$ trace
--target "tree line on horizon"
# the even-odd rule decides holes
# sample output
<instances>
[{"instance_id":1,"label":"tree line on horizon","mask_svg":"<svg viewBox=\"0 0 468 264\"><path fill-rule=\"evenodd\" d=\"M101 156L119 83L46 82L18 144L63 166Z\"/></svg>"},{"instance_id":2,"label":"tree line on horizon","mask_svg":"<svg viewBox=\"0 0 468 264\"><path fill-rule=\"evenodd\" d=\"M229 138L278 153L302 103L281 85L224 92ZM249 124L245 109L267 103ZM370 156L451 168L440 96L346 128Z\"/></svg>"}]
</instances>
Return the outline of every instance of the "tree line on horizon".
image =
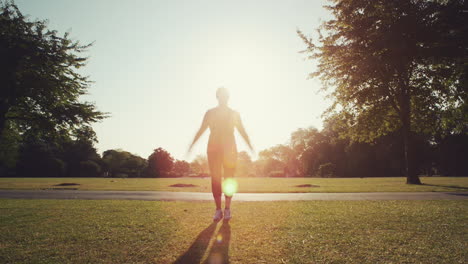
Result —
<instances>
[{"instance_id":1,"label":"tree line on horizon","mask_svg":"<svg viewBox=\"0 0 468 264\"><path fill-rule=\"evenodd\" d=\"M377 177L404 176L404 169L401 136L397 133L378 138L373 143L355 142L340 137L327 122L321 131L315 128L299 129L293 132L287 144L279 144L270 148L260 151L257 160L252 160L248 153L244 151L239 152L235 177ZM94 146L95 134L89 129L81 132L75 139L67 138L57 139L49 142L42 140L27 140L14 147L18 149L16 160L10 160L15 166L2 168L0 176L7 177L100 177L123 178L195 177L209 177L209 169L206 155L197 155L192 162L174 159L170 153L162 148L157 148L146 158L121 149L106 150L99 156ZM468 164L464 161L467 154L468 135L453 135L439 138L437 142L432 142L430 138L418 137L415 146L421 154L417 160L418 175L429 176L468 176Z\"/></svg>"},{"instance_id":2,"label":"tree line on horizon","mask_svg":"<svg viewBox=\"0 0 468 264\"><path fill-rule=\"evenodd\" d=\"M321 77L329 97L334 100L331 108L324 113L324 128L320 131L314 128L298 129L291 134L290 141L261 151L254 162L246 152L240 152L238 158L237 177L358 177L407 176L407 183L418 184L420 175L468 176L468 106L466 102L468 82L468 20L463 0L433 1L429 0L413 1L404 0L386 1L351 0L345 1L333 0L328 8L335 18L323 23L316 38L311 38L298 31L307 48L304 52L309 58L319 61L317 69L310 77ZM69 38L69 34L59 35L57 31L48 29L46 21L29 21L13 2L0 0L0 176L39 177L159 177L208 176L207 157L199 156L192 162L176 160L165 149L157 148L147 159L123 150L108 150L99 155L93 145L98 141L91 125L108 117L108 113L99 111L93 103L80 101L80 96L86 94L92 83L88 78L78 73L78 69L85 66L88 58L82 55L92 44L83 45Z\"/></svg>"}]
</instances>

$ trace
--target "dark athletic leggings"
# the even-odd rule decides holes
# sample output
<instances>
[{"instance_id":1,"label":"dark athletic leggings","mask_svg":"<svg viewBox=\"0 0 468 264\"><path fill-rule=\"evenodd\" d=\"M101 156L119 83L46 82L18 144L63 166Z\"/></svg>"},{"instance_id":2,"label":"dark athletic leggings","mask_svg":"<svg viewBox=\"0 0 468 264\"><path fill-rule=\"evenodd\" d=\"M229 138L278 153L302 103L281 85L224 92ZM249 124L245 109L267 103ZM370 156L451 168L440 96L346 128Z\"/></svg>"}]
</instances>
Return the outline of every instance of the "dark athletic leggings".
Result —
<instances>
[{"instance_id":1,"label":"dark athletic leggings","mask_svg":"<svg viewBox=\"0 0 468 264\"><path fill-rule=\"evenodd\" d=\"M222 193L222 186L221 186L223 175L225 180L227 178L232 178L234 175L236 164L237 156L237 152L228 153L221 151L218 152L208 152L207 154L211 177L212 189L213 197L220 197ZM224 195L228 197L230 196Z\"/></svg>"}]
</instances>

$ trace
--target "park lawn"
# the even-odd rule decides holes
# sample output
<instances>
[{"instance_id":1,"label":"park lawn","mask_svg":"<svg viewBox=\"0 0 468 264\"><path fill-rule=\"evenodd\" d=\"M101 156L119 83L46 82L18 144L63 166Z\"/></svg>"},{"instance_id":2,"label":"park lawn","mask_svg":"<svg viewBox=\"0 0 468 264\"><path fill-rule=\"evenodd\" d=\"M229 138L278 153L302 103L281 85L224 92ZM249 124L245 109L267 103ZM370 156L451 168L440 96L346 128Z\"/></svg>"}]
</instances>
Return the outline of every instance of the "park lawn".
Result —
<instances>
[{"instance_id":1,"label":"park lawn","mask_svg":"<svg viewBox=\"0 0 468 264\"><path fill-rule=\"evenodd\" d=\"M300 192L316 192L320 193L331 192L449 192L468 192L468 177L421 177L422 185L410 185L406 184L406 178L402 177L368 178L247 178L237 177L239 187L238 192L245 193L261 193L270 192L277 193ZM114 190L145 191L176 191L199 192L211 192L211 186L210 179L190 178L129 178L125 179L119 178L0 178L0 189L68 189L91 190L103 190L107 191ZM192 184L192 187L170 187L175 184ZM76 183L80 185L68 186L55 186L63 183ZM314 185L311 187L296 187L305 184Z\"/></svg>"},{"instance_id":2,"label":"park lawn","mask_svg":"<svg viewBox=\"0 0 468 264\"><path fill-rule=\"evenodd\" d=\"M83 200L26 200L0 199L0 263L173 263L198 263L207 260L223 259L232 263L446 263L467 263L468 231L466 227L468 220L468 207L466 201L455 200L425 201L371 201L237 202L233 204L234 218L228 223L212 224L213 204L208 202L121 201L101 200L97 201Z\"/></svg>"}]
</instances>

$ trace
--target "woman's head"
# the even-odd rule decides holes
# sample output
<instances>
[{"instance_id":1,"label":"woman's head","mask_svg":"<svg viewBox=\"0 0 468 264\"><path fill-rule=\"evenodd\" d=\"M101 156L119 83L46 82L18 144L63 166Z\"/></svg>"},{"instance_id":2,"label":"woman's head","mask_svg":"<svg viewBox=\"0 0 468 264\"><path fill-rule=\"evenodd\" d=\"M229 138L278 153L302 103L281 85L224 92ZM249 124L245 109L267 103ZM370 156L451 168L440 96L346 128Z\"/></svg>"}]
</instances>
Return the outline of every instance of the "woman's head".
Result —
<instances>
[{"instance_id":1,"label":"woman's head","mask_svg":"<svg viewBox=\"0 0 468 264\"><path fill-rule=\"evenodd\" d=\"M223 87L219 87L216 92L216 96L218 100L219 104L224 105L226 105L229 99L229 93L227 89Z\"/></svg>"}]
</instances>

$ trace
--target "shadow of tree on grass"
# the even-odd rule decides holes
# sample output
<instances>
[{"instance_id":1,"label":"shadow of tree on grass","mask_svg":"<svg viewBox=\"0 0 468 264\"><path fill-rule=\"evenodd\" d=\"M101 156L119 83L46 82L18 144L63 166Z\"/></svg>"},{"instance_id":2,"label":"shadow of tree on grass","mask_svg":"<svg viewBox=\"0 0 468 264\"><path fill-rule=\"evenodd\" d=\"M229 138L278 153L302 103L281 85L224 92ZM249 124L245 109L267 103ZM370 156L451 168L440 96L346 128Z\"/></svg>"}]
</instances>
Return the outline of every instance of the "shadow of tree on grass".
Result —
<instances>
[{"instance_id":1,"label":"shadow of tree on grass","mask_svg":"<svg viewBox=\"0 0 468 264\"><path fill-rule=\"evenodd\" d=\"M435 187L439 187L450 188L458 190L468 191L468 187L464 187L453 185L446 185L428 184L424 183L421 185Z\"/></svg>"}]
</instances>

